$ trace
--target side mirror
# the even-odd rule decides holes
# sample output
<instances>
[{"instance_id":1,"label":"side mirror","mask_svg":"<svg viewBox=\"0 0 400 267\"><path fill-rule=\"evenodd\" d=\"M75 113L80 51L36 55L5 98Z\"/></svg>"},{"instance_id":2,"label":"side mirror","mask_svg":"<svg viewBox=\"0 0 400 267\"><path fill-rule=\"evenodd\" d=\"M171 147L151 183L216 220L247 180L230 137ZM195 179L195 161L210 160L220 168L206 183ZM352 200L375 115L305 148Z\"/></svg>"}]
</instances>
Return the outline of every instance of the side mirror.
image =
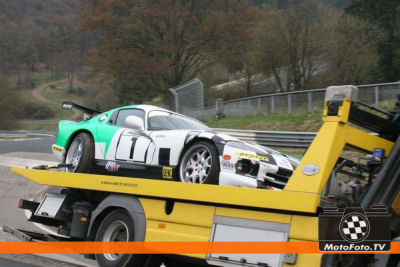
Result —
<instances>
[{"instance_id":1,"label":"side mirror","mask_svg":"<svg viewBox=\"0 0 400 267\"><path fill-rule=\"evenodd\" d=\"M139 117L133 115L125 117L125 121L126 125L127 125L131 128L138 130L144 130L144 126L143 119L142 119Z\"/></svg>"}]
</instances>

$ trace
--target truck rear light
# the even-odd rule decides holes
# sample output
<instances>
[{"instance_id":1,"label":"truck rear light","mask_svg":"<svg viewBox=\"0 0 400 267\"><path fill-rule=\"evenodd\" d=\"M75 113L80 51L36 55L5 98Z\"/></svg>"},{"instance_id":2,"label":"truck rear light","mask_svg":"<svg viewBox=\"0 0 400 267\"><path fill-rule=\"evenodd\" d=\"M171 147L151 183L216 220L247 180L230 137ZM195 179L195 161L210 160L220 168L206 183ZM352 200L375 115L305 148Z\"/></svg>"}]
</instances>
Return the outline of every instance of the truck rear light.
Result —
<instances>
[{"instance_id":1,"label":"truck rear light","mask_svg":"<svg viewBox=\"0 0 400 267\"><path fill-rule=\"evenodd\" d=\"M20 209L24 209L29 210L33 212L38 208L39 204L38 202L31 201L23 199L20 199L18 205L18 206Z\"/></svg>"}]
</instances>

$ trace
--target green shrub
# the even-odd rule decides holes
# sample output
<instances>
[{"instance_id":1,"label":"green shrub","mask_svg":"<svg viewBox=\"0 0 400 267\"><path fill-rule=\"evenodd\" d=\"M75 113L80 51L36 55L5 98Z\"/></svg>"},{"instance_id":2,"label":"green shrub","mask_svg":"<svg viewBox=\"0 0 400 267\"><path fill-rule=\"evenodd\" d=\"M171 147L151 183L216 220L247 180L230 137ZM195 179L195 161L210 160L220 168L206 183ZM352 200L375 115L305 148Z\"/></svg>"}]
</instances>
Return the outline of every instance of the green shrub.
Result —
<instances>
[{"instance_id":1,"label":"green shrub","mask_svg":"<svg viewBox=\"0 0 400 267\"><path fill-rule=\"evenodd\" d=\"M0 113L2 117L0 120L0 129L15 129L17 126L17 122L21 115L21 100L13 89L11 89L10 85L7 79L0 77L0 96L1 94L0 103Z\"/></svg>"},{"instance_id":2,"label":"green shrub","mask_svg":"<svg viewBox=\"0 0 400 267\"><path fill-rule=\"evenodd\" d=\"M33 102L26 102L23 106L23 117L27 119L47 119L55 117L55 115L52 109L46 106Z\"/></svg>"},{"instance_id":3,"label":"green shrub","mask_svg":"<svg viewBox=\"0 0 400 267\"><path fill-rule=\"evenodd\" d=\"M84 96L85 94L85 92L83 88L82 87L78 87L76 91L76 94L79 96Z\"/></svg>"}]
</instances>

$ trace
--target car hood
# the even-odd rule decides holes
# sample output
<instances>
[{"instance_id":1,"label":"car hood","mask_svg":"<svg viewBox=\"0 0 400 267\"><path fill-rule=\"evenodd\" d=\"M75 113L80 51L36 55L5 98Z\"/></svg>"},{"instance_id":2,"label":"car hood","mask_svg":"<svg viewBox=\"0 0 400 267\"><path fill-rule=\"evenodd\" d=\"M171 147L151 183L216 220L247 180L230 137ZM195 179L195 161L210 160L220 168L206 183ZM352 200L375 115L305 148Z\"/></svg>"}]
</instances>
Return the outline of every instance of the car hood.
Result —
<instances>
[{"instance_id":1,"label":"car hood","mask_svg":"<svg viewBox=\"0 0 400 267\"><path fill-rule=\"evenodd\" d=\"M281 157L284 157L288 159L293 167L294 168L296 168L299 163L299 159L298 159L294 157L280 152L264 146L257 144L247 142L236 139L237 140L230 140L226 141L226 145L232 147L236 148L240 150L248 151L253 152L260 156L264 156L273 155Z\"/></svg>"}]
</instances>

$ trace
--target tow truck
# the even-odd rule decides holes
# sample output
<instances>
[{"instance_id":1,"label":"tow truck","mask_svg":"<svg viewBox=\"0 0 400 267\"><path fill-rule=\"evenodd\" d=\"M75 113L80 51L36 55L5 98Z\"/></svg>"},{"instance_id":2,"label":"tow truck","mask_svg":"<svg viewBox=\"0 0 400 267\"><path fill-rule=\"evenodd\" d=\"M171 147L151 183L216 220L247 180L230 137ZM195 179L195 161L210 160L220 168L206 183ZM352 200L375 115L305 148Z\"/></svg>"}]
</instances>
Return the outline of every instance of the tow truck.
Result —
<instances>
[{"instance_id":1,"label":"tow truck","mask_svg":"<svg viewBox=\"0 0 400 267\"><path fill-rule=\"evenodd\" d=\"M400 133L400 113L388 112L358 102L358 88L351 86L327 87L323 112L323 124L286 186L281 191L199 184L193 184L128 177L14 168L14 172L39 184L60 188L59 193L47 193L41 201L20 200L18 207L32 211L29 221L53 227L68 240L93 241L308 241L318 241L318 216L323 206L330 204L341 206L359 202L364 209L375 203L385 204L392 214L391 232L393 240L400 235L399 221L400 207L400 142L398 138ZM193 265L240 266L359 266L379 261L382 266L399 263L395 255L384 255L378 259L376 255L268 254L211 254L170 255L100 254L85 256L96 260L100 266L159 266L162 261L166 266ZM5 231L11 232L25 240L53 240L61 237L43 235L3 226ZM375 151L381 152L376 158Z\"/></svg>"}]
</instances>

